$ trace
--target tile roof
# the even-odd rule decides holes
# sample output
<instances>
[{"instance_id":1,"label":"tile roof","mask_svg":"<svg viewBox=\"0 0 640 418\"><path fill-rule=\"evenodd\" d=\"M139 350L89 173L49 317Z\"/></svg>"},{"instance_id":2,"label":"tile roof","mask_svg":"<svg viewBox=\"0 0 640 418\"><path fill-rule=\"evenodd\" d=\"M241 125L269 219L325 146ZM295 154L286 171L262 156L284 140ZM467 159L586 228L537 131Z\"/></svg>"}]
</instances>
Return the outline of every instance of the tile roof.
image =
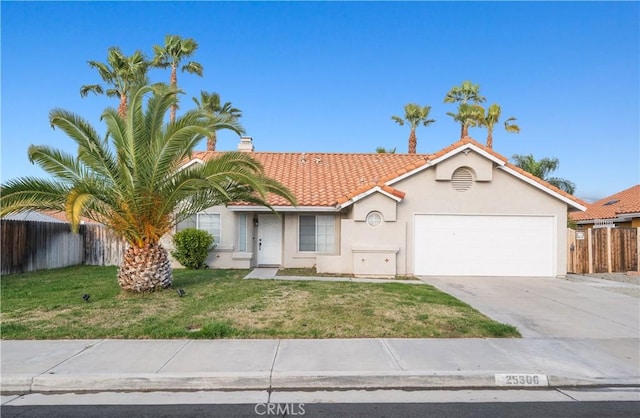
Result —
<instances>
[{"instance_id":1,"label":"tile roof","mask_svg":"<svg viewBox=\"0 0 640 418\"><path fill-rule=\"evenodd\" d=\"M640 213L640 184L632 187L597 201L591 204L587 204L587 211L578 213L571 213L570 216L575 221L602 219L611 219L616 218L620 215L634 213Z\"/></svg>"},{"instance_id":2,"label":"tile roof","mask_svg":"<svg viewBox=\"0 0 640 418\"><path fill-rule=\"evenodd\" d=\"M334 153L292 153L252 152L251 156L263 165L266 175L277 180L288 187L295 195L300 206L334 206L340 201L345 201L378 185L385 187L384 191L403 198L403 193L381 183L381 179L391 173L402 173L406 168L425 164L427 156L422 154L380 154L376 153L360 154ZM218 152L195 152L192 157L205 161L214 157ZM277 196L273 196L268 200L272 206L291 206L286 200Z\"/></svg>"},{"instance_id":3,"label":"tile roof","mask_svg":"<svg viewBox=\"0 0 640 418\"><path fill-rule=\"evenodd\" d=\"M62 223L67 223L66 215L63 211L49 210L26 210L11 215L7 215L4 219L17 220L37 221L41 222ZM94 224L97 222L85 217L81 217L81 222Z\"/></svg>"},{"instance_id":4,"label":"tile roof","mask_svg":"<svg viewBox=\"0 0 640 418\"><path fill-rule=\"evenodd\" d=\"M470 138L466 137L433 154L389 154L369 153L365 154L335 153L294 153L252 152L251 156L263 165L266 175L277 180L288 187L298 199L299 206L335 206L343 203L378 186L386 192L400 198L404 198L404 192L392 187L386 183L425 166L431 162L469 144L489 154L504 163L504 165L550 190L585 207L586 203L513 165L504 157ZM193 153L192 160L197 159L205 161L216 156L220 152L205 151ZM291 206L287 201L274 195L269 201L272 206Z\"/></svg>"}]
</instances>

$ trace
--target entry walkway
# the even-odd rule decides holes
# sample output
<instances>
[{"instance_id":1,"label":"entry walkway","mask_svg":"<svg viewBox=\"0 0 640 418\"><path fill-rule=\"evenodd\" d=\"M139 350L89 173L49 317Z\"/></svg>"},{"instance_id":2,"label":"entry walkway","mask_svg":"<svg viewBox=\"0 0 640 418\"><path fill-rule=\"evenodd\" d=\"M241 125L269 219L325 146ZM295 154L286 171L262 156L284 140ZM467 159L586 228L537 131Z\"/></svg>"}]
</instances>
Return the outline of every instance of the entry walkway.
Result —
<instances>
[{"instance_id":1,"label":"entry walkway","mask_svg":"<svg viewBox=\"0 0 640 418\"><path fill-rule=\"evenodd\" d=\"M253 269L244 279L273 280L315 281L344 282L373 283L397 283L421 285L426 284L420 280L402 280L394 279L364 278L344 277L324 276L278 276L277 273L279 269L277 268L266 268L261 267Z\"/></svg>"}]
</instances>

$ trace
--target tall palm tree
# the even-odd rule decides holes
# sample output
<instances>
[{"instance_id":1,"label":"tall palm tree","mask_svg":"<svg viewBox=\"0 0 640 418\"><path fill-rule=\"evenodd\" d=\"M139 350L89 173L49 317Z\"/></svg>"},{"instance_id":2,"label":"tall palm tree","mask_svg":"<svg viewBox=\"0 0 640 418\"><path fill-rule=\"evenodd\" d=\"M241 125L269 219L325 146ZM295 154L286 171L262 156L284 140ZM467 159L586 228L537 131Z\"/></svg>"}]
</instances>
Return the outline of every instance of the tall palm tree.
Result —
<instances>
[{"instance_id":1,"label":"tall palm tree","mask_svg":"<svg viewBox=\"0 0 640 418\"><path fill-rule=\"evenodd\" d=\"M466 80L468 81L463 81L461 85L452 87L446 95L444 99L444 103L482 103L486 101L486 98L480 94L480 87L478 84L474 84L470 81Z\"/></svg>"},{"instance_id":2,"label":"tall palm tree","mask_svg":"<svg viewBox=\"0 0 640 418\"><path fill-rule=\"evenodd\" d=\"M479 106L473 106L485 102L486 98L480 94L480 86L469 81L463 81L461 85L452 87L449 92L445 95L444 103L459 103L458 109L457 113L448 112L447 115L451 116L455 121L461 124L461 138L468 136L468 127L479 126Z\"/></svg>"},{"instance_id":3,"label":"tall palm tree","mask_svg":"<svg viewBox=\"0 0 640 418\"><path fill-rule=\"evenodd\" d=\"M572 195L575 191L576 187L575 183L562 178L552 177L548 177L551 173L559 168L559 162L558 158L543 158L539 160L536 160L533 155L519 155L517 154L512 156L512 160L516 166L551 184Z\"/></svg>"},{"instance_id":4,"label":"tall palm tree","mask_svg":"<svg viewBox=\"0 0 640 418\"><path fill-rule=\"evenodd\" d=\"M179 67L182 72L186 72L202 76L203 72L203 68L201 64L193 61L188 62L180 67L181 62L185 59L193 55L198 47L197 43L194 39L190 38L185 39L177 35L166 35L164 45L153 45L154 57L151 64L153 67L164 68L171 67L170 84L172 88L177 89L177 71ZM171 107L170 116L170 121L174 121L176 116L177 106L177 102Z\"/></svg>"},{"instance_id":5,"label":"tall palm tree","mask_svg":"<svg viewBox=\"0 0 640 418\"><path fill-rule=\"evenodd\" d=\"M461 132L460 139L469 136L468 131L469 127L475 127L480 125L485 110L480 105L474 104L462 103L458 105L458 109L456 113L451 112L447 112L447 115L451 117L461 125Z\"/></svg>"},{"instance_id":6,"label":"tall palm tree","mask_svg":"<svg viewBox=\"0 0 640 418\"><path fill-rule=\"evenodd\" d=\"M421 124L426 127L435 122L435 119L429 119L429 114L431 110L431 106L426 106L422 107L414 103L410 103L404 106L405 114L404 118L397 116L392 116L392 120L393 120L400 125L403 126L405 122L409 123L411 129L409 138L408 153L416 154L417 149L417 138L415 132L416 128Z\"/></svg>"},{"instance_id":7,"label":"tall palm tree","mask_svg":"<svg viewBox=\"0 0 640 418\"><path fill-rule=\"evenodd\" d=\"M491 149L493 145L493 131L494 127L499 121L501 113L501 107L497 104L492 104L486 111L486 115L483 110L483 116L480 122L480 126L483 126L487 128L487 135L486 146ZM520 129L519 126L513 123L517 119L514 117L510 117L504 121L505 130L510 133L519 133Z\"/></svg>"},{"instance_id":8,"label":"tall palm tree","mask_svg":"<svg viewBox=\"0 0 640 418\"><path fill-rule=\"evenodd\" d=\"M164 85L142 86L131 95L129 113L125 119L113 109L106 109L102 115L107 127L106 136L101 137L88 122L74 113L58 109L51 110L50 121L53 127L62 129L78 146L77 156L46 146L30 146L29 159L44 169L53 179L28 177L12 180L1 186L0 216L26 209L47 209L62 210L76 232L82 216L104 224L128 243L117 276L121 288L127 291L143 292L170 287L173 274L167 252L159 240L179 222L208 207L235 201L246 201L268 206L266 199L268 193L276 194L295 204L295 198L284 186L265 176L261 165L246 153L225 153L214 159L179 170L180 166L189 156L197 143L214 129L234 127L225 123L216 124L214 118L194 108L173 122L164 123L165 114L175 102L177 92Z\"/></svg>"},{"instance_id":9,"label":"tall palm tree","mask_svg":"<svg viewBox=\"0 0 640 418\"><path fill-rule=\"evenodd\" d=\"M395 154L396 152L396 147L388 149L382 146L378 146L377 148L376 146L376 153L383 154Z\"/></svg>"},{"instance_id":10,"label":"tall palm tree","mask_svg":"<svg viewBox=\"0 0 640 418\"><path fill-rule=\"evenodd\" d=\"M149 64L144 55L141 51L137 51L129 57L125 56L118 47L111 47L108 50L106 63L95 61L88 61L90 67L97 69L100 76L105 83L111 87L105 89L99 84L87 85L83 85L80 90L81 97L86 97L91 91L95 94L105 94L109 97L118 97L120 101L118 109L119 116L125 117L127 110L127 102L129 93L134 89L147 83L147 72Z\"/></svg>"},{"instance_id":11,"label":"tall palm tree","mask_svg":"<svg viewBox=\"0 0 640 418\"><path fill-rule=\"evenodd\" d=\"M202 91L201 92L200 100L193 98L193 100L200 110L212 116L220 118L224 120L236 122L242 115L241 110L232 106L231 102L226 102L222 105L219 94L215 92L209 93ZM217 142L216 130L213 130L211 135L207 139L207 151L215 151ZM244 129L235 132L241 135L245 134Z\"/></svg>"}]
</instances>

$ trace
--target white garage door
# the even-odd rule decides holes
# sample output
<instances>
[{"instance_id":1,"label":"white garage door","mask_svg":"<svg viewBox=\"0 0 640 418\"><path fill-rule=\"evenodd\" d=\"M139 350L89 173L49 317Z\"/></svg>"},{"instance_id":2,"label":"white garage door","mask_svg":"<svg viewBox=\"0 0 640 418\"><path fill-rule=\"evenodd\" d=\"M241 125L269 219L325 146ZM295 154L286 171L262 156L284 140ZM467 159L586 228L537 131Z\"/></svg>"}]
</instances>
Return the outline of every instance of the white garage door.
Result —
<instances>
[{"instance_id":1,"label":"white garage door","mask_svg":"<svg viewBox=\"0 0 640 418\"><path fill-rule=\"evenodd\" d=\"M434 215L421 214L415 215L414 226L415 258L415 275L503 276L555 276L555 218L551 216L502 216L480 215Z\"/></svg>"}]
</instances>

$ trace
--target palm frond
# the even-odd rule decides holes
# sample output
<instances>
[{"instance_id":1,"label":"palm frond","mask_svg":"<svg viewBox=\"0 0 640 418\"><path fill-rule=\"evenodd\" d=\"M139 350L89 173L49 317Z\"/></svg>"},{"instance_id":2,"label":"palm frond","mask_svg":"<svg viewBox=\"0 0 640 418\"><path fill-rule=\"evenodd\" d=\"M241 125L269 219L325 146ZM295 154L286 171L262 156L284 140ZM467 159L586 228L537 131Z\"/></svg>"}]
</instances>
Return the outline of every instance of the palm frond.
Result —
<instances>
[{"instance_id":1,"label":"palm frond","mask_svg":"<svg viewBox=\"0 0 640 418\"><path fill-rule=\"evenodd\" d=\"M4 216L9 214L31 209L50 209L64 211L66 196L70 190L70 186L65 184L47 179L43 179L31 177L18 178L20 179L11 180L4 184L1 189L2 193L0 197L0 216Z\"/></svg>"}]
</instances>

